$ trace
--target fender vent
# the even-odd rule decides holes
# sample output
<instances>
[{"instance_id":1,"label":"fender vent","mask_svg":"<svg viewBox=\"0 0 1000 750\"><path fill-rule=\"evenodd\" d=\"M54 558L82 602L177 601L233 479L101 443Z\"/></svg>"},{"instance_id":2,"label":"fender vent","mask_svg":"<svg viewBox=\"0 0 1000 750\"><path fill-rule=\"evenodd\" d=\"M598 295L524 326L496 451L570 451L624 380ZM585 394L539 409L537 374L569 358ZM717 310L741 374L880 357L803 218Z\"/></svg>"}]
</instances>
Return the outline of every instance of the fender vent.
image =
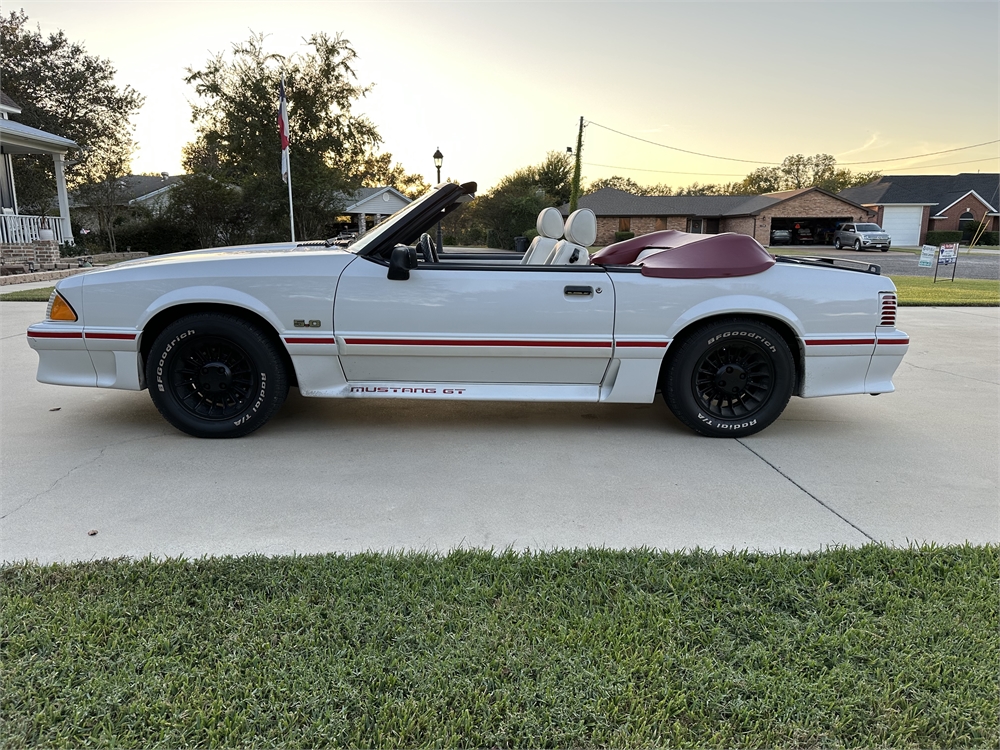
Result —
<instances>
[{"instance_id":1,"label":"fender vent","mask_svg":"<svg viewBox=\"0 0 1000 750\"><path fill-rule=\"evenodd\" d=\"M880 311L881 316L879 325L884 326L895 327L897 308L897 297L896 293L882 292L879 293Z\"/></svg>"}]
</instances>

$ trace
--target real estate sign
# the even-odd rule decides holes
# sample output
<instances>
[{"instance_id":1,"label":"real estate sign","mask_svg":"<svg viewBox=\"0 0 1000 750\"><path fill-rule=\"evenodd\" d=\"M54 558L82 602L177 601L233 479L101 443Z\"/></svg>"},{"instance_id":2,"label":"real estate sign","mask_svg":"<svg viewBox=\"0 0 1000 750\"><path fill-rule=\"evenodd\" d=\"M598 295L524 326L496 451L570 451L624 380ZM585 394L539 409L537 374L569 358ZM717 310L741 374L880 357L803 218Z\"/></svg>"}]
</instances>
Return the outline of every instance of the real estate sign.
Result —
<instances>
[{"instance_id":1,"label":"real estate sign","mask_svg":"<svg viewBox=\"0 0 1000 750\"><path fill-rule=\"evenodd\" d=\"M934 259L937 252L937 247L929 245L923 245L918 265L918 267L932 268L934 264Z\"/></svg>"}]
</instances>

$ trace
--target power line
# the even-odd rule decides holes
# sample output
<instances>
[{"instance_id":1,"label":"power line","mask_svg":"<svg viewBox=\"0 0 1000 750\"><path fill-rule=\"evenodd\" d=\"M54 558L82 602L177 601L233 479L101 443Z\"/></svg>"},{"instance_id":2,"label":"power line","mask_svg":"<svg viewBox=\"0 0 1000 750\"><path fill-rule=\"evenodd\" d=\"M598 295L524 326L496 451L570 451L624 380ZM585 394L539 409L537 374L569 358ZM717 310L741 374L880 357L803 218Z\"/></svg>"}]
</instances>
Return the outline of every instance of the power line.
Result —
<instances>
[{"instance_id":1,"label":"power line","mask_svg":"<svg viewBox=\"0 0 1000 750\"><path fill-rule=\"evenodd\" d=\"M592 121L587 121L587 125L594 125L605 130L636 140L659 147L694 155L710 158L737 162L775 166L780 166L780 163L766 161L750 160L714 155L688 150L656 142L625 133Z\"/></svg>"},{"instance_id":2,"label":"power line","mask_svg":"<svg viewBox=\"0 0 1000 750\"><path fill-rule=\"evenodd\" d=\"M631 167L627 166L602 164L582 162L587 166L634 172L642 172L662 174L687 175L706 177L737 177L742 178L748 176L743 173L713 173L691 172L682 172ZM916 170L975 163L1000 160L1000 157L988 157L982 159L970 160L940 164L896 168L896 171Z\"/></svg>"},{"instance_id":3,"label":"power line","mask_svg":"<svg viewBox=\"0 0 1000 750\"><path fill-rule=\"evenodd\" d=\"M906 160L922 158L937 155L971 149L993 144L1000 143L1000 139L991 141L965 146L923 154L885 159L851 162L838 162L838 165L842 165L846 166L851 165L872 164Z\"/></svg>"},{"instance_id":4,"label":"power line","mask_svg":"<svg viewBox=\"0 0 1000 750\"><path fill-rule=\"evenodd\" d=\"M986 161L996 161L1000 160L1000 156L996 157L988 157L983 159L971 160L941 164L931 165L920 165L916 166L895 168L895 171L916 170L966 164L983 162Z\"/></svg>"},{"instance_id":5,"label":"power line","mask_svg":"<svg viewBox=\"0 0 1000 750\"><path fill-rule=\"evenodd\" d=\"M736 162L774 166L780 166L781 163L758 160L752 160L708 154L680 148L657 142L626 133L592 121L587 121L587 125L593 125L613 133L635 140L662 148L703 157ZM850 162L837 162L841 166L846 166L883 163L916 159L948 153L972 149L993 144L1000 143L1000 139L960 147L921 154L893 158Z\"/></svg>"},{"instance_id":6,"label":"power line","mask_svg":"<svg viewBox=\"0 0 1000 750\"><path fill-rule=\"evenodd\" d=\"M738 174L720 173L683 172L660 170L610 165L583 162L585 165L589 166L630 171L647 172L663 174L690 175L698 176L745 177L746 175L742 173Z\"/></svg>"}]
</instances>

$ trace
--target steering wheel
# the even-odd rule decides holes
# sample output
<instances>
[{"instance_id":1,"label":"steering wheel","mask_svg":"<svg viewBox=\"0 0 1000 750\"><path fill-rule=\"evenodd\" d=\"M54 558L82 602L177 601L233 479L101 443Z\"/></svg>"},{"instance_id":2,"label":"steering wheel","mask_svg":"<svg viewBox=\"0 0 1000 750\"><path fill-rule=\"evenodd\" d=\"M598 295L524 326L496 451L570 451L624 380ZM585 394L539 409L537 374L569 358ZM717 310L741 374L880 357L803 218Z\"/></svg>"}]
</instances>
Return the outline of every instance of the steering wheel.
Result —
<instances>
[{"instance_id":1,"label":"steering wheel","mask_svg":"<svg viewBox=\"0 0 1000 750\"><path fill-rule=\"evenodd\" d=\"M426 263L438 263L439 259L436 247L431 237L428 233L422 233L417 242L417 249L421 252Z\"/></svg>"}]
</instances>

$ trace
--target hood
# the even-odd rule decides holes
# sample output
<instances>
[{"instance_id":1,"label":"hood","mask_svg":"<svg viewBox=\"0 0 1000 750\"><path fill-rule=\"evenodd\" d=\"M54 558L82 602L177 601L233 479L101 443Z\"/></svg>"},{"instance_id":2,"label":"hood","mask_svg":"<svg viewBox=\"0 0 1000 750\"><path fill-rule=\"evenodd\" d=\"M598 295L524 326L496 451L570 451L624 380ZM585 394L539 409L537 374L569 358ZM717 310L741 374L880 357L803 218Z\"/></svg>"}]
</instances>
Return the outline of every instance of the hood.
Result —
<instances>
[{"instance_id":1,"label":"hood","mask_svg":"<svg viewBox=\"0 0 1000 750\"><path fill-rule=\"evenodd\" d=\"M330 253L344 253L342 249L334 247L327 247L322 243L300 243L282 242L251 245L232 246L197 250L146 257L119 263L109 267L106 270L144 266L158 266L179 263L192 263L214 261L230 258L273 256L323 252Z\"/></svg>"}]
</instances>

